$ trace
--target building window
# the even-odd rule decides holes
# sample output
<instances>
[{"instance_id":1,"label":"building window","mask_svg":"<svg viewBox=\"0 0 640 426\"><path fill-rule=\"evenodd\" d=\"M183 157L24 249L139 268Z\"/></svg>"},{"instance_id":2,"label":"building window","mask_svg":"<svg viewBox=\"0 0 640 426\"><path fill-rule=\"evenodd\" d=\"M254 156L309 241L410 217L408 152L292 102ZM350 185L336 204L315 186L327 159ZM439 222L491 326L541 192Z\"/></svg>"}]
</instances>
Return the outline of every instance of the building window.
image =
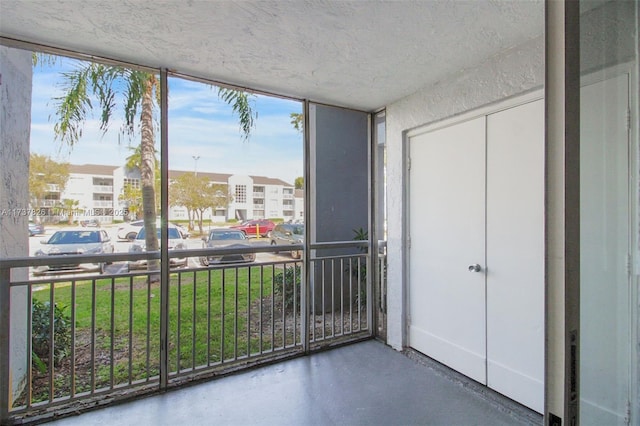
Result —
<instances>
[{"instance_id":1,"label":"building window","mask_svg":"<svg viewBox=\"0 0 640 426\"><path fill-rule=\"evenodd\" d=\"M246 203L246 185L236 185L235 188L235 202L238 203Z\"/></svg>"},{"instance_id":2,"label":"building window","mask_svg":"<svg viewBox=\"0 0 640 426\"><path fill-rule=\"evenodd\" d=\"M140 187L140 179L128 178L124 178L124 185L125 187L129 186L132 188L139 189Z\"/></svg>"}]
</instances>

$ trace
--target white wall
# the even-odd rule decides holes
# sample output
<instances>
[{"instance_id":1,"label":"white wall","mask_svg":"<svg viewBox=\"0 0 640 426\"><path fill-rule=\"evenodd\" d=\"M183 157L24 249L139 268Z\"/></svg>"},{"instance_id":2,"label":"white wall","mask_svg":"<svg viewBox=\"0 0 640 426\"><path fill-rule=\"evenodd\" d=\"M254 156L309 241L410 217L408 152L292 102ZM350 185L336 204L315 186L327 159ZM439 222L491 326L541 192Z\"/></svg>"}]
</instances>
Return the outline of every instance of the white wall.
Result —
<instances>
[{"instance_id":1,"label":"white wall","mask_svg":"<svg viewBox=\"0 0 640 426\"><path fill-rule=\"evenodd\" d=\"M544 81L544 42L541 36L497 55L474 68L461 71L448 79L424 88L418 92L386 107L387 143L387 156L388 268L387 272L388 286L387 343L398 350L404 346L405 304L404 272L405 256L403 241L405 216L404 195L404 168L403 133L407 130L459 114L524 93L541 88Z\"/></svg>"},{"instance_id":2,"label":"white wall","mask_svg":"<svg viewBox=\"0 0 640 426\"><path fill-rule=\"evenodd\" d=\"M1 178L0 191L0 258L28 256L28 248L27 215L16 214L17 209L25 209L29 208L28 197L28 184L29 148L31 117L32 59L31 52L8 48L0 46L0 139L0 174ZM11 374L10 393L14 399L23 388L26 371L26 335L24 331L27 325L26 310L26 288L21 289L13 288L11 292L11 327L9 343L11 350L10 356ZM12 271L11 279L16 280L25 280L29 278L26 267Z\"/></svg>"}]
</instances>

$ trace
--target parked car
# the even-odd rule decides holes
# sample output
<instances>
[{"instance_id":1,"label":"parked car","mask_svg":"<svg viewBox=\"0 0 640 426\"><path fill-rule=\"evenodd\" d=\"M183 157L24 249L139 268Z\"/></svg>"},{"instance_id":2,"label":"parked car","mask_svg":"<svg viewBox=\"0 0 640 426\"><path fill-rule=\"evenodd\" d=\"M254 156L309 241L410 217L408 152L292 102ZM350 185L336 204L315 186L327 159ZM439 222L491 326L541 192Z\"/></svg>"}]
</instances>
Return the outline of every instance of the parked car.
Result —
<instances>
[{"instance_id":1,"label":"parked car","mask_svg":"<svg viewBox=\"0 0 640 426\"><path fill-rule=\"evenodd\" d=\"M124 240L131 241L135 240L137 235L140 230L144 225L144 220L137 220L130 222L121 224L118 228L117 233L117 238L120 240ZM179 224L175 223L171 223L171 225L176 227L179 231L183 239L187 239L190 235L188 230L183 226ZM160 220L158 219L156 223L156 227L160 227Z\"/></svg>"},{"instance_id":2,"label":"parked car","mask_svg":"<svg viewBox=\"0 0 640 426\"><path fill-rule=\"evenodd\" d=\"M254 220L249 220L242 223L238 225L231 226L231 229L241 230L246 236L251 237L258 236L258 234L261 236L270 236L271 231L275 228L275 223L269 220L263 219L258 219Z\"/></svg>"},{"instance_id":3,"label":"parked car","mask_svg":"<svg viewBox=\"0 0 640 426\"><path fill-rule=\"evenodd\" d=\"M185 250L187 247L181 234L177 227L173 226L168 226L168 236L169 250ZM146 251L146 244L145 240L146 236L145 229L146 228L142 227L133 242L129 250L130 253L138 253ZM170 258L170 267L186 267L188 260L187 258ZM131 261L128 264L129 269L138 269L146 267L148 260L142 259L141 260ZM161 230L158 226L157 231L157 238L161 244L160 238Z\"/></svg>"},{"instance_id":4,"label":"parked car","mask_svg":"<svg viewBox=\"0 0 640 426\"><path fill-rule=\"evenodd\" d=\"M300 224L291 223L287 224L280 224L275 227L271 233L271 245L282 245L301 244L304 240L304 225ZM292 258L299 259L302 254L302 250L294 250L290 252Z\"/></svg>"},{"instance_id":5,"label":"parked car","mask_svg":"<svg viewBox=\"0 0 640 426\"><path fill-rule=\"evenodd\" d=\"M82 220L79 222L81 227L100 227L100 222L96 219L88 219L86 220Z\"/></svg>"},{"instance_id":6,"label":"parked car","mask_svg":"<svg viewBox=\"0 0 640 426\"><path fill-rule=\"evenodd\" d=\"M251 247L247 236L243 231L235 229L222 228L220 229L214 229L210 231L207 237L203 237L203 248L242 248ZM214 263L226 263L249 262L254 262L256 257L255 253L244 253L240 254L210 255L206 257L200 257L200 263L204 266Z\"/></svg>"},{"instance_id":7,"label":"parked car","mask_svg":"<svg viewBox=\"0 0 640 426\"><path fill-rule=\"evenodd\" d=\"M110 240L109 235L103 230L81 228L79 229L70 229L58 230L46 241L41 242L44 247L35 252L35 256L64 255L89 254L95 255L114 252L114 247ZM61 272L95 271L104 272L105 264L103 261L98 263L51 265L38 266L33 268L34 275L41 275L46 273Z\"/></svg>"},{"instance_id":8,"label":"parked car","mask_svg":"<svg viewBox=\"0 0 640 426\"><path fill-rule=\"evenodd\" d=\"M121 224L118 228L117 233L117 238L120 240L124 240L133 241L144 224L144 220L138 220L130 222Z\"/></svg>"},{"instance_id":9,"label":"parked car","mask_svg":"<svg viewBox=\"0 0 640 426\"><path fill-rule=\"evenodd\" d=\"M28 224L28 228L29 236L41 235L45 233L45 229L43 225L38 223L33 222L29 222Z\"/></svg>"},{"instance_id":10,"label":"parked car","mask_svg":"<svg viewBox=\"0 0 640 426\"><path fill-rule=\"evenodd\" d=\"M183 239L186 239L190 237L190 234L188 229L184 226L180 224L171 222L171 225L175 226L179 231L181 234Z\"/></svg>"}]
</instances>

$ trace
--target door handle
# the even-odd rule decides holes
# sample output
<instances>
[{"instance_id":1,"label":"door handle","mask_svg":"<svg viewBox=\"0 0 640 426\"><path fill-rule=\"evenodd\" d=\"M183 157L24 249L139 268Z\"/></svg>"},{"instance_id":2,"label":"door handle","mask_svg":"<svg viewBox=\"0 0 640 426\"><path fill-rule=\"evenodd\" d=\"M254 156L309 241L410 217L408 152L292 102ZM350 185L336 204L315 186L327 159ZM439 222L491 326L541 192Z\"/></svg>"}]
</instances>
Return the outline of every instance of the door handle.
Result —
<instances>
[{"instance_id":1,"label":"door handle","mask_svg":"<svg viewBox=\"0 0 640 426\"><path fill-rule=\"evenodd\" d=\"M482 268L479 264L471 264L473 265L469 265L468 270L470 272L479 272L483 269Z\"/></svg>"}]
</instances>

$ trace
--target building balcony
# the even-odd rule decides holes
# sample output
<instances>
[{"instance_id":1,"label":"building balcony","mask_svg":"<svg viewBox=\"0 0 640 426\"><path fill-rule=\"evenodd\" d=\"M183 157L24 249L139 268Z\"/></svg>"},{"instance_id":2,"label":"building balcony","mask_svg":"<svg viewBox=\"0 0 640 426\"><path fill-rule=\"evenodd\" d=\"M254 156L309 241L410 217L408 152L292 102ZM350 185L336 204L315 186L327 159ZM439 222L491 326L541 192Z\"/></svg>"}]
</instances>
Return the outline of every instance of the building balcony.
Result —
<instances>
[{"instance_id":1,"label":"building balcony","mask_svg":"<svg viewBox=\"0 0 640 426\"><path fill-rule=\"evenodd\" d=\"M64 313L74 318L63 331L35 320L29 330L21 323L0 325L23 337L22 356L4 356L19 349L0 339L0 352L9 362L5 369L0 367L0 384L6 386L12 371L27 371L25 392L6 406L1 423L32 419L49 420L110 397L131 399L161 392L166 386L176 388L193 381L237 370L239 366L250 367L293 358L341 344L371 339L374 335L373 310L379 307L364 280L355 279L364 265L370 265L369 255L361 250L368 243L347 241L312 248L319 249L337 246L353 251L351 255L309 257L307 268L318 271L313 292L304 282L303 261L287 257L283 260L270 245L258 245L248 248L200 249L169 251L170 260L187 258L186 267L168 272L129 271L126 265L137 260L160 259L160 253L117 253L105 255L59 255L0 259L0 282L13 297L0 299L0 310L23 309L24 303L10 305L12 300L24 297L26 305L60 306ZM173 299L167 306L153 303L160 295L160 286L151 283L151 275L166 280L171 293L189 290L194 297ZM204 269L199 259L223 255L229 257L256 252L255 263L210 265ZM42 369L31 369L31 354L40 351L35 338L43 333L56 336L39 357L48 361ZM168 333L166 357L161 356L161 317L176 318L177 335ZM57 274L17 280L11 270L42 267ZM104 274L77 274L82 265L93 265ZM297 283L282 278L282 269L289 269L302 280ZM384 353L405 361L403 356L373 342ZM88 417L81 416L61 421L66 422L94 422ZM201 419L184 417L188 424L199 424ZM310 292L305 304L302 291ZM287 249L303 250L302 244ZM73 371L76 375L68 376L64 371ZM298 385L289 391L300 392ZM382 256L379 269L384 270ZM96 361L81 362L89 358Z\"/></svg>"},{"instance_id":2,"label":"building balcony","mask_svg":"<svg viewBox=\"0 0 640 426\"><path fill-rule=\"evenodd\" d=\"M93 207L96 208L109 208L113 207L113 201L111 200L94 200L93 203Z\"/></svg>"},{"instance_id":3,"label":"building balcony","mask_svg":"<svg viewBox=\"0 0 640 426\"><path fill-rule=\"evenodd\" d=\"M253 194L253 198L264 199L265 197L265 193L263 192L254 192Z\"/></svg>"},{"instance_id":4,"label":"building balcony","mask_svg":"<svg viewBox=\"0 0 640 426\"><path fill-rule=\"evenodd\" d=\"M109 194L113 193L113 186L101 185L93 185L93 193L109 193Z\"/></svg>"}]
</instances>

